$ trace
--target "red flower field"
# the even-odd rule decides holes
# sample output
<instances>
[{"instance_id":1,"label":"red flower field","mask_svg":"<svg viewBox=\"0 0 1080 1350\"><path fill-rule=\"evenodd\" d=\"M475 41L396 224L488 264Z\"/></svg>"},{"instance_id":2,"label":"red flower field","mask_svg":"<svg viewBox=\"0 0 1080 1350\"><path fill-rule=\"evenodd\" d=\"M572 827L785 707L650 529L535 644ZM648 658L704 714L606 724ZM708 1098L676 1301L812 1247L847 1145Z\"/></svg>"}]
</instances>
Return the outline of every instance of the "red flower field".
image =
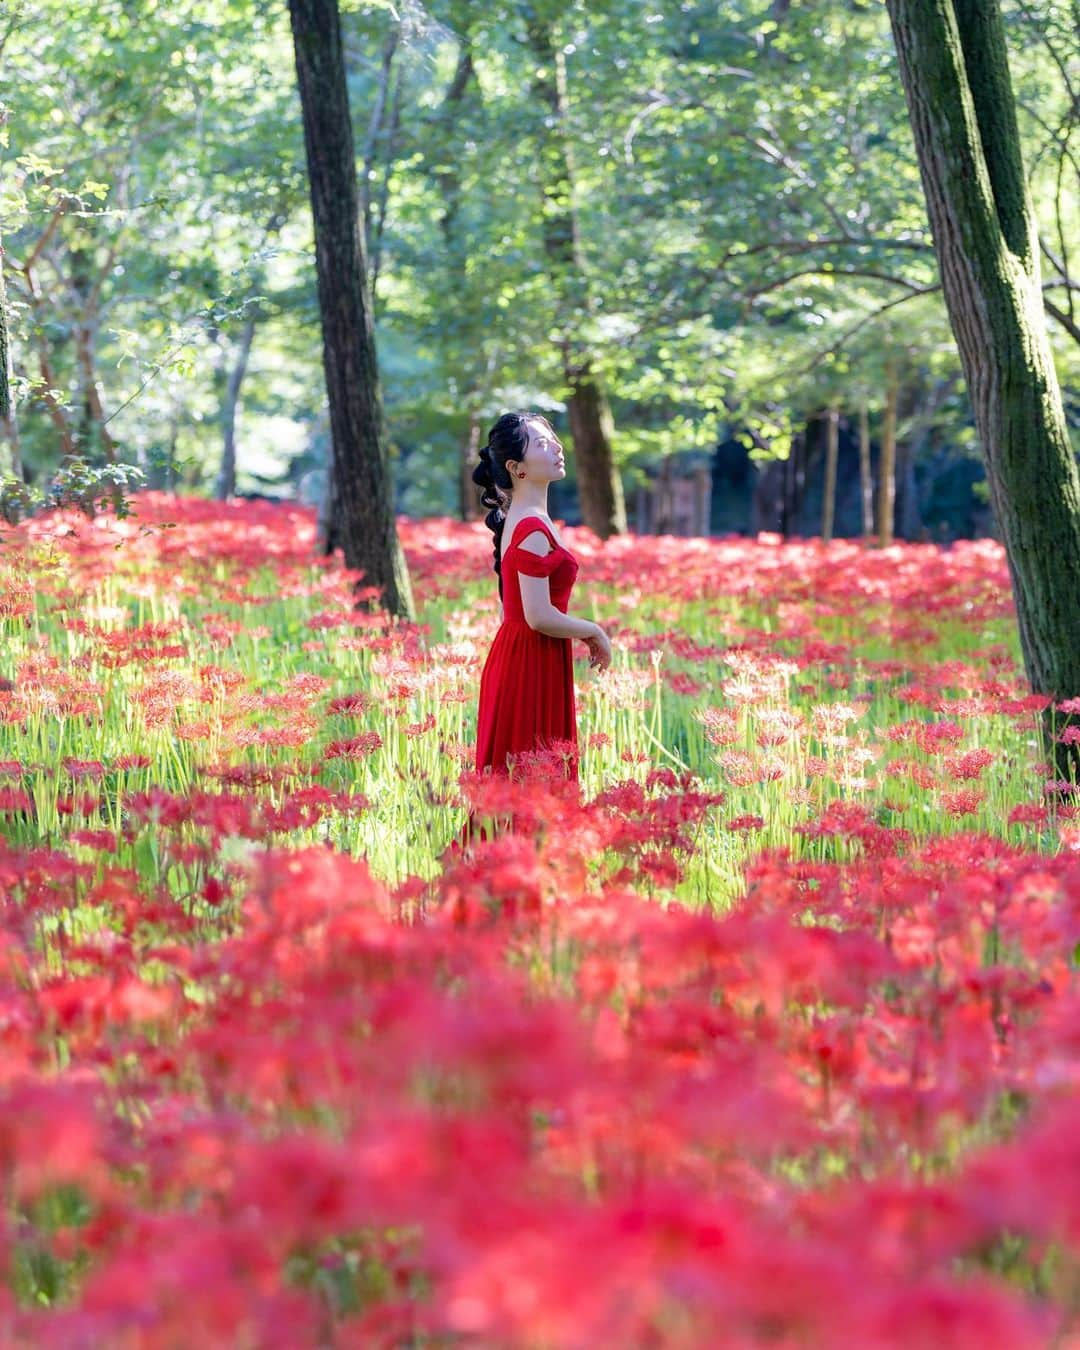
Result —
<instances>
[{"instance_id":1,"label":"red flower field","mask_svg":"<svg viewBox=\"0 0 1080 1350\"><path fill-rule=\"evenodd\" d=\"M619 657L605 676L579 666L583 791L573 795L538 757L513 784L469 773L476 681L498 610L483 526L400 521L423 621L413 626L350 608L350 574L311 559L314 519L293 506L209 503L144 493L127 520L51 515L7 533L0 559L0 885L1 1341L28 1346L940 1347L1072 1346L1080 1333L1080 821L1043 764L1039 711L1019 673L1004 557L992 542L870 550L849 541L633 539L600 544L585 531L567 531ZM469 808L516 822L463 860L446 849Z\"/></svg>"}]
</instances>

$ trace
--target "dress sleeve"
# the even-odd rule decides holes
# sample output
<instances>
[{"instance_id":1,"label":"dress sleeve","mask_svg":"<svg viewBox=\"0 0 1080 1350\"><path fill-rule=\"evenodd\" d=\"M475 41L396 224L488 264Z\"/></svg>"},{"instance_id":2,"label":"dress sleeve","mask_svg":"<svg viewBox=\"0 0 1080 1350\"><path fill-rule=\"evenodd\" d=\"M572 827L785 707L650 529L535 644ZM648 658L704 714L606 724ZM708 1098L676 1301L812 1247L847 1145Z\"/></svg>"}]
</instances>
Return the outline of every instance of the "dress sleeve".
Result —
<instances>
[{"instance_id":1,"label":"dress sleeve","mask_svg":"<svg viewBox=\"0 0 1080 1350\"><path fill-rule=\"evenodd\" d=\"M518 547L515 560L515 564L518 572L528 576L545 577L550 575L559 561L559 551L553 546L546 555L540 556L522 547ZM543 533L541 530L533 533Z\"/></svg>"}]
</instances>

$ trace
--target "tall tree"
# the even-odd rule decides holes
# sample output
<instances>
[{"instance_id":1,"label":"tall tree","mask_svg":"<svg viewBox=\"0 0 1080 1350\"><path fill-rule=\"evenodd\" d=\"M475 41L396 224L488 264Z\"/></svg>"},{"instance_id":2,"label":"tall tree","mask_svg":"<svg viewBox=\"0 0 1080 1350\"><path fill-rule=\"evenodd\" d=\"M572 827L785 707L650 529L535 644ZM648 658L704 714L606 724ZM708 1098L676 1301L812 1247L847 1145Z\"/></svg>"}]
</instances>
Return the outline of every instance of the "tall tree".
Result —
<instances>
[{"instance_id":1,"label":"tall tree","mask_svg":"<svg viewBox=\"0 0 1080 1350\"><path fill-rule=\"evenodd\" d=\"M463 195L458 147L451 144L449 154L444 147L450 141L457 116L470 84L475 84L475 71L471 47L466 33L461 40L454 76L444 97L432 120L433 128L441 134L427 138L435 143L435 153L440 161L434 167L433 174L442 196L443 207L439 219L446 265L453 275L461 296L465 295L469 284L467 243L460 238L460 217ZM479 499L472 475L479 458L481 421L476 389L466 389L465 427L459 443L458 484L460 513L463 520L478 519L481 514Z\"/></svg>"},{"instance_id":2,"label":"tall tree","mask_svg":"<svg viewBox=\"0 0 1080 1350\"><path fill-rule=\"evenodd\" d=\"M883 548L893 543L895 511L896 481L896 439L899 381L896 359L891 355L887 358L885 376L886 381L884 413L882 427L879 472L878 539Z\"/></svg>"},{"instance_id":3,"label":"tall tree","mask_svg":"<svg viewBox=\"0 0 1080 1350\"><path fill-rule=\"evenodd\" d=\"M561 44L555 40L551 21L530 4L525 6L527 40L536 63L531 87L545 115L539 157L541 184L544 195L543 240L552 279L561 302L562 346L570 431L573 442L583 521L603 539L627 529L622 482L611 453L614 427L609 401L590 350L572 331L589 313L589 296L574 198L574 168L565 127L567 111L566 63Z\"/></svg>"},{"instance_id":4,"label":"tall tree","mask_svg":"<svg viewBox=\"0 0 1080 1350\"><path fill-rule=\"evenodd\" d=\"M970 395L995 515L1008 558L1027 673L1035 691L1061 699L1080 696L1080 475L1070 445L1045 323L1035 219L1023 166L999 0L887 0L946 302ZM1058 744L1058 767L1066 771L1076 758Z\"/></svg>"},{"instance_id":5,"label":"tall tree","mask_svg":"<svg viewBox=\"0 0 1080 1350\"><path fill-rule=\"evenodd\" d=\"M414 613L410 581L396 529L363 235L359 225L355 159L337 0L288 0L302 113L315 237L318 289L323 335L323 355L332 441L332 471L337 502L336 522L347 566L361 570L367 583L380 589L382 602L391 613L411 618Z\"/></svg>"},{"instance_id":6,"label":"tall tree","mask_svg":"<svg viewBox=\"0 0 1080 1350\"><path fill-rule=\"evenodd\" d=\"M873 531L873 496L868 409L864 402L859 409L858 435L859 449L859 476L862 532L863 538L869 538Z\"/></svg>"},{"instance_id":7,"label":"tall tree","mask_svg":"<svg viewBox=\"0 0 1080 1350\"><path fill-rule=\"evenodd\" d=\"M826 421L826 440L821 537L825 543L832 539L834 524L839 442L839 409L833 405L827 410Z\"/></svg>"},{"instance_id":8,"label":"tall tree","mask_svg":"<svg viewBox=\"0 0 1080 1350\"><path fill-rule=\"evenodd\" d=\"M4 275L4 264L3 247L0 242L0 431L9 443L5 470L18 479L23 477L18 425L13 392L13 370L10 329Z\"/></svg>"},{"instance_id":9,"label":"tall tree","mask_svg":"<svg viewBox=\"0 0 1080 1350\"><path fill-rule=\"evenodd\" d=\"M3 275L3 249L0 243L0 419L5 425L12 419L11 368L6 296Z\"/></svg>"}]
</instances>

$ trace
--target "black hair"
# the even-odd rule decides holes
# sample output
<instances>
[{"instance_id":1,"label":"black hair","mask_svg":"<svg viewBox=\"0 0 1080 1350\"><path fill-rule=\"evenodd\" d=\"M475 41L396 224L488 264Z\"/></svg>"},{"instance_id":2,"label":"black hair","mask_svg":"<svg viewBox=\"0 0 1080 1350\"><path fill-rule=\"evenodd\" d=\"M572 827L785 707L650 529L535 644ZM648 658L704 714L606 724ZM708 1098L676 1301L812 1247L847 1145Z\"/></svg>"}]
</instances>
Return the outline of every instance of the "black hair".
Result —
<instances>
[{"instance_id":1,"label":"black hair","mask_svg":"<svg viewBox=\"0 0 1080 1350\"><path fill-rule=\"evenodd\" d=\"M479 462L472 473L472 481L481 488L481 504L489 509L484 521L494 534L494 568L499 580L499 595L502 599L501 541L513 483L506 461L520 462L524 459L527 443L527 421L533 418L546 421L542 415L524 411L506 413L500 416L490 429L487 442L479 452Z\"/></svg>"}]
</instances>

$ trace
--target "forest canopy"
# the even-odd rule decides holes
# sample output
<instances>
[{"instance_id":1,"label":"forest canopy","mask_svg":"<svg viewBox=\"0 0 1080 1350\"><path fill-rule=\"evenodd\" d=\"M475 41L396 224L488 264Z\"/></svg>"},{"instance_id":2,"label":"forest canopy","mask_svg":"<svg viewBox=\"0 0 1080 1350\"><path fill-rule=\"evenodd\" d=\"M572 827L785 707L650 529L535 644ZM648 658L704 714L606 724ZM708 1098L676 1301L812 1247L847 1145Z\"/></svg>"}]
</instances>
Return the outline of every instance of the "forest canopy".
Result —
<instances>
[{"instance_id":1,"label":"forest canopy","mask_svg":"<svg viewBox=\"0 0 1080 1350\"><path fill-rule=\"evenodd\" d=\"M534 406L565 428L568 368L584 360L609 405L612 452L631 518L666 465L710 467L712 501L703 524L717 532L778 526L796 534L820 528L820 466L830 408L841 419L839 533L858 532L857 444L861 418L876 461L890 415L895 429L898 533L947 537L990 530L970 410L945 310L885 8L849 0L806 5L617 0L493 4L346 4L341 12L360 201L397 505L406 515L461 514L475 509L461 471L491 420L507 407ZM68 456L135 466L152 486L320 498L325 480L328 435L303 138L286 5L185 0L173 3L10 3L0 21L5 110L0 210L9 315L13 409L5 440L6 469L42 486ZM1071 436L1080 422L1076 256L1080 45L1068 4L1004 5L1023 146L1039 228L1045 304ZM551 221L573 220L574 250L552 252ZM553 498L558 514L580 520L573 478ZM563 158L552 170L553 129Z\"/></svg>"}]
</instances>

